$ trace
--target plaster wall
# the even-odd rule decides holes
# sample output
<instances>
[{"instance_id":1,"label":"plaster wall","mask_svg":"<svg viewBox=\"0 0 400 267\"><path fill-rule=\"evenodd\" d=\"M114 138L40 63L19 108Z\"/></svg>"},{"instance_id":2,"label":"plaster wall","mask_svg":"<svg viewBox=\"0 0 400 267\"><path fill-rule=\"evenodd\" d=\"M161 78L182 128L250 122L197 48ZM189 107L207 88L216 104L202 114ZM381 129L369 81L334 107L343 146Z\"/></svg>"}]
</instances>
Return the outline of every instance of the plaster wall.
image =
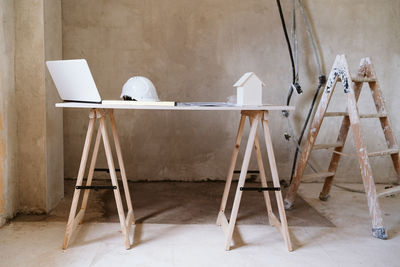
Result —
<instances>
[{"instance_id":1,"label":"plaster wall","mask_svg":"<svg viewBox=\"0 0 400 267\"><path fill-rule=\"evenodd\" d=\"M44 41L43 37L44 33L43 0L23 0L21 1L15 1L16 23L16 34L15 77L17 98L19 102L17 107L18 115L18 158L19 196L20 206L23 211L33 210L35 212L41 212L45 211L46 203L46 197L45 193L46 185L46 156L45 152L46 132L46 112L45 101L44 60Z\"/></svg>"},{"instance_id":2,"label":"plaster wall","mask_svg":"<svg viewBox=\"0 0 400 267\"><path fill-rule=\"evenodd\" d=\"M45 74L46 102L45 104L46 108L46 167L47 182L46 186L47 204L48 209L52 209L64 195L64 183L63 178L64 176L63 146L63 113L62 109L56 109L54 103L59 101L59 97L49 72L46 67ZM61 0L44 0L44 42L45 60L58 60L62 58Z\"/></svg>"},{"instance_id":3,"label":"plaster wall","mask_svg":"<svg viewBox=\"0 0 400 267\"><path fill-rule=\"evenodd\" d=\"M54 109L54 103L58 101L54 86L45 67L45 60L50 59L59 59L61 55L61 8L60 1L40 0L23 0L14 2L16 15L15 62L15 72L16 94L18 101L17 109L18 119L18 153L19 211L25 213L43 213L52 209L63 196L63 153L61 144L62 132L62 111Z\"/></svg>"},{"instance_id":4,"label":"plaster wall","mask_svg":"<svg viewBox=\"0 0 400 267\"><path fill-rule=\"evenodd\" d=\"M15 97L14 68L14 47L15 43L14 34L14 5L12 0L0 1L0 226L4 223L7 218L13 217L17 209L18 202L17 197L17 177L16 170L17 130L16 118Z\"/></svg>"},{"instance_id":5,"label":"plaster wall","mask_svg":"<svg viewBox=\"0 0 400 267\"><path fill-rule=\"evenodd\" d=\"M63 59L86 58L103 99L118 99L123 83L131 76L142 75L151 79L156 86L160 99L179 101L226 101L228 96L235 94L233 84L244 72L253 71L266 83L263 93L263 103L283 105L291 78L290 62L275 1L250 0L246 1L235 0L171 1L153 0L117 1L99 0L62 0ZM173 179L179 180L224 179L228 168L240 114L233 112L115 111L128 177L133 180L150 180ZM329 0L323 1L309 0L304 2L311 17L312 26L322 53L324 67L327 75L337 54L347 54L353 72L362 57L370 56L375 65L392 119L395 135L399 139L400 126L399 107L396 103L400 93L396 86L400 81L400 2L396 0L375 1L371 0ZM292 104L296 105L296 111L290 116L295 131L299 132L318 82L318 75L301 16L298 11L298 25L300 80L305 93L301 96L293 95ZM64 149L65 177L76 177L87 125L87 110L64 110ZM294 145L284 139L283 133L287 131L287 125L280 112L271 112L271 126L277 161L281 178L289 178L294 149ZM370 121L365 123L364 131L369 149L373 151L384 148L383 135L379 133L379 122ZM359 167L356 159L350 158L342 161L339 167L338 180L351 182L360 180ZM395 175L389 158L372 160L378 182L395 181ZM324 124L326 131L322 132L321 142L334 141L340 124L340 120L332 119ZM312 159L322 170L326 169L330 158L328 152L316 152ZM335 110L344 110L343 91L339 85L334 102ZM369 95L362 93L360 109L371 110L373 106ZM281 1L289 28L290 22L291 1ZM354 147L350 133L345 151L350 154ZM101 156L97 167L106 167L106 160ZM251 168L257 166L252 158Z\"/></svg>"}]
</instances>

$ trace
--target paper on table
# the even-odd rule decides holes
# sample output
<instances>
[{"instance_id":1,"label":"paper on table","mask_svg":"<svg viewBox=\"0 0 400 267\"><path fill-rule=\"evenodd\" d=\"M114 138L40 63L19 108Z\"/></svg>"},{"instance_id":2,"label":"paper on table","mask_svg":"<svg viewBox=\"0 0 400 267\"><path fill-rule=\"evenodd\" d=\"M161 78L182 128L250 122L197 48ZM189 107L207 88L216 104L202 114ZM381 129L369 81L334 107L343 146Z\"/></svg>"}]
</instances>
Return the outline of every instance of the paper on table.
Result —
<instances>
[{"instance_id":1,"label":"paper on table","mask_svg":"<svg viewBox=\"0 0 400 267\"><path fill-rule=\"evenodd\" d=\"M230 106L236 106L236 105L232 103L222 102L177 102L177 106L207 106L211 107Z\"/></svg>"},{"instance_id":2,"label":"paper on table","mask_svg":"<svg viewBox=\"0 0 400 267\"><path fill-rule=\"evenodd\" d=\"M103 99L102 104L113 105L124 105L143 106L175 106L175 102L171 101L139 101L121 100L104 100Z\"/></svg>"}]
</instances>

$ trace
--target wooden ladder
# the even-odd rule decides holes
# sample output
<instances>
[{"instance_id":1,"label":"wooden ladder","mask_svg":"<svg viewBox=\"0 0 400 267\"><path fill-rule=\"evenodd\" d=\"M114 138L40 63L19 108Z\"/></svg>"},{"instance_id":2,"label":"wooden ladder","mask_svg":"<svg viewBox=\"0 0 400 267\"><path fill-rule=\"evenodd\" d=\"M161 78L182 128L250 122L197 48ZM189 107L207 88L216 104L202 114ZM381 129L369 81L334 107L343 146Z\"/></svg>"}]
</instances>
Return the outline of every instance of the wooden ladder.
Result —
<instances>
[{"instance_id":1,"label":"wooden ladder","mask_svg":"<svg viewBox=\"0 0 400 267\"><path fill-rule=\"evenodd\" d=\"M339 163L348 133L351 125L363 182L367 197L370 214L372 221L372 232L373 236L381 239L387 238L377 197L400 192L400 186L394 187L377 195L369 158L372 157L390 155L399 180L400 182L400 171L399 148L390 123L380 87L372 64L369 58L363 58L360 63L360 67L357 76L353 77L350 74L348 64L345 55L338 55L335 60L314 118L309 131L306 143L302 151L300 159L297 165L295 174L285 199L285 208L288 209L292 208L295 197L300 184L301 180L305 178L304 171L313 149L326 149L333 148L333 152L327 172L317 173L310 175L311 178L325 178L325 182L319 198L324 201L328 200L329 196L329 192ZM363 138L360 120L366 118L379 118L388 148L384 150L376 152L368 153ZM315 144L322 122L325 117L335 117L338 116L343 116L341 127L336 142L332 144ZM326 112L336 85L339 80L342 84L347 98L347 112ZM359 114L358 110L357 103L359 97L364 83L368 83L371 91L376 108L377 113L373 114Z\"/></svg>"}]
</instances>

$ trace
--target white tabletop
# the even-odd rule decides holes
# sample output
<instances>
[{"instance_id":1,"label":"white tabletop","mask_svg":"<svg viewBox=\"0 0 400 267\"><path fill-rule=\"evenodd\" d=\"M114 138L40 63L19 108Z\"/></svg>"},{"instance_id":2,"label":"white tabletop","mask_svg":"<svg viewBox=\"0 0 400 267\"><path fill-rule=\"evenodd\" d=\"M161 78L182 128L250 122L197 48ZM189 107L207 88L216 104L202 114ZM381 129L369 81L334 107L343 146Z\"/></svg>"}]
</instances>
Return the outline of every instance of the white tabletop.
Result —
<instances>
[{"instance_id":1,"label":"white tabletop","mask_svg":"<svg viewBox=\"0 0 400 267\"><path fill-rule=\"evenodd\" d=\"M90 103L68 102L58 103L57 102L56 107L67 108L83 108L87 109L91 108L102 109L123 109L146 110L187 110L200 111L215 110L224 111L247 110L263 110L267 111L278 110L295 110L294 106L281 106L273 105L251 106L152 106L122 105L100 104Z\"/></svg>"}]
</instances>

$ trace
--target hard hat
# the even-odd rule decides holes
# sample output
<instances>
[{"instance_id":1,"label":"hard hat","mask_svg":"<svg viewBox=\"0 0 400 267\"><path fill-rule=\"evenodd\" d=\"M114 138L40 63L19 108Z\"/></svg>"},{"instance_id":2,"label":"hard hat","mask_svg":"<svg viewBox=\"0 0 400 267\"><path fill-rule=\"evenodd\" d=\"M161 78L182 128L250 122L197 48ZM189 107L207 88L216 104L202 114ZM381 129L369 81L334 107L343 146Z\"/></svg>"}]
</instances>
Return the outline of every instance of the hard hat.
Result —
<instances>
[{"instance_id":1,"label":"hard hat","mask_svg":"<svg viewBox=\"0 0 400 267\"><path fill-rule=\"evenodd\" d=\"M127 80L127 81L123 86L122 90L121 97L122 98L126 100L147 101L159 101L155 86L153 84L148 78L139 76L134 76Z\"/></svg>"}]
</instances>

